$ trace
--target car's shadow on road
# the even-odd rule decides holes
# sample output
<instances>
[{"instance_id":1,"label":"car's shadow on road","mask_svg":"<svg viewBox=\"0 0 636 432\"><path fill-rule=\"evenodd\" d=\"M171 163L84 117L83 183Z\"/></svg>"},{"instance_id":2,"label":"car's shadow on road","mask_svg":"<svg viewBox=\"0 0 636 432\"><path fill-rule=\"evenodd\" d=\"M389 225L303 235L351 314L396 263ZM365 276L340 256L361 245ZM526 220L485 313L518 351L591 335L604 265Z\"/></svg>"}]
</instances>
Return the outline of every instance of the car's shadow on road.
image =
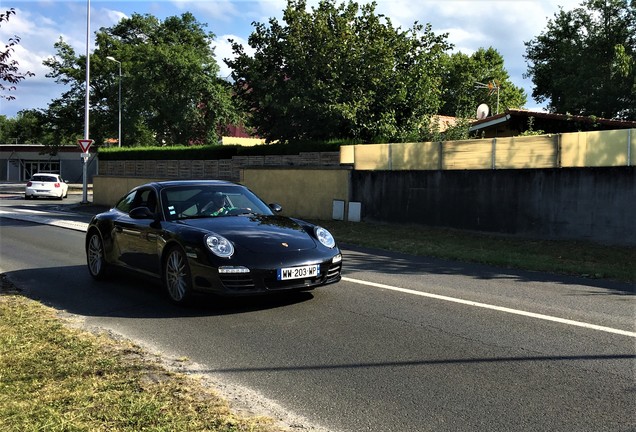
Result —
<instances>
[{"instance_id":1,"label":"car's shadow on road","mask_svg":"<svg viewBox=\"0 0 636 432\"><path fill-rule=\"evenodd\" d=\"M14 271L4 273L0 287L0 293L16 293L63 311L84 316L132 318L171 318L238 314L282 307L311 300L314 295L310 292L279 293L265 296L233 297L221 297L210 295L198 295L188 306L176 305L170 302L159 281L116 269L105 281L95 281L88 273L86 266L55 267ZM49 281L45 285L40 281Z\"/></svg>"}]
</instances>

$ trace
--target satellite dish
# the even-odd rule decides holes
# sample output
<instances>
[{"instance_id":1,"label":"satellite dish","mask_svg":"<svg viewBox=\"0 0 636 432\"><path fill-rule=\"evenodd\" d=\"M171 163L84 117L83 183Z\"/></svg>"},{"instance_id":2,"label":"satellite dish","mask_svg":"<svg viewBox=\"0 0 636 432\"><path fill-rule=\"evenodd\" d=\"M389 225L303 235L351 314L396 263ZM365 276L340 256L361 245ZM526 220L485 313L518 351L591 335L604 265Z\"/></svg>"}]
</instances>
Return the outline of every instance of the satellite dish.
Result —
<instances>
[{"instance_id":1,"label":"satellite dish","mask_svg":"<svg viewBox=\"0 0 636 432\"><path fill-rule=\"evenodd\" d=\"M483 103L485 104L480 104L477 109L476 116L477 119L479 120L483 119L487 117L489 112L489 108L487 104Z\"/></svg>"}]
</instances>

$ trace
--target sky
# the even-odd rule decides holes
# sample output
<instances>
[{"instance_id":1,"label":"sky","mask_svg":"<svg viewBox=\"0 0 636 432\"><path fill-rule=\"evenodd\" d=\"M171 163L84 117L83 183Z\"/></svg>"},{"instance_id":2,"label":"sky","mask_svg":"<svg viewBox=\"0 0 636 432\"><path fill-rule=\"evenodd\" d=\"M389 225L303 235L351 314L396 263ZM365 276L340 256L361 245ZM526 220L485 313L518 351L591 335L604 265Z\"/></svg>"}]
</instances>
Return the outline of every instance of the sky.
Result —
<instances>
[{"instance_id":1,"label":"sky","mask_svg":"<svg viewBox=\"0 0 636 432\"><path fill-rule=\"evenodd\" d=\"M0 0L0 13L14 7L16 14L0 24L0 43L3 48L11 37L18 36L20 41L9 59L19 62L19 72L32 71L35 75L17 83L17 89L9 93L16 99L8 101L0 98L0 115L13 117L22 109L46 109L50 101L62 95L64 87L45 75L50 71L41 62L55 54L54 44L61 38L72 46L78 55L86 53L87 25L87 10L90 2L90 22L89 45L92 53L95 41L95 32L102 27L112 27L120 20L135 13L152 15L160 19L191 12L200 23L206 24L206 30L215 34L214 47L221 77L229 75L230 71L222 60L232 55L228 39L233 39L247 47L247 39L254 29L252 22L267 23L271 17L282 23L282 12L286 5L286 0L156 0L140 1L106 0ZM504 65L514 84L525 89L528 99L525 109L540 110L544 107L532 99L532 81L522 77L527 70L524 42L531 40L546 30L547 23L560 9L571 10L581 4L581 0L377 0L376 13L389 17L394 27L410 29L415 21L423 24L430 23L435 33L447 33L449 42L454 45L453 52L462 52L469 55L481 47L493 47L504 57ZM318 0L308 0L309 7L317 5ZM358 5L371 1L357 0Z\"/></svg>"}]
</instances>

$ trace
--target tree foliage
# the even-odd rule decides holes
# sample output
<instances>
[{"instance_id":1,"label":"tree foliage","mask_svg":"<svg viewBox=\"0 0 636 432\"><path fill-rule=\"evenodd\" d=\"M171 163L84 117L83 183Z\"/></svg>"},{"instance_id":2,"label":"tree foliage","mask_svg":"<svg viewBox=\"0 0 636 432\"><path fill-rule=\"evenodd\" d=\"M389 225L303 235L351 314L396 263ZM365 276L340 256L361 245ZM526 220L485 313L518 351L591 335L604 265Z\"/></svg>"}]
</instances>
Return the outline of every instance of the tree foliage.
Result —
<instances>
[{"instance_id":1,"label":"tree foliage","mask_svg":"<svg viewBox=\"0 0 636 432\"><path fill-rule=\"evenodd\" d=\"M471 55L467 55L461 52L446 56L443 63L444 64L442 106L440 114L465 118L474 118L478 106L483 103L488 104L491 110L491 114L495 114L498 106L501 113L509 108L522 108L527 101L527 97L523 89L514 85L511 81L508 73L504 67L504 59L496 49L491 47L487 49L481 48ZM483 88L477 84L492 85L492 89Z\"/></svg>"},{"instance_id":2,"label":"tree foliage","mask_svg":"<svg viewBox=\"0 0 636 432\"><path fill-rule=\"evenodd\" d=\"M32 72L28 71L24 72L19 72L19 63L15 60L10 59L15 48L14 47L19 44L20 40L19 36L12 36L8 41L3 50L0 50L0 92L5 93L16 89L16 84L30 76L35 76ZM0 22L9 21L10 16L15 14L15 8L11 8L4 13L0 13ZM0 94L0 99L11 100L15 99L14 95L6 94ZM3 84L8 82L8 85Z\"/></svg>"},{"instance_id":3,"label":"tree foliage","mask_svg":"<svg viewBox=\"0 0 636 432\"><path fill-rule=\"evenodd\" d=\"M548 102L547 109L554 112L632 120L636 119L636 12L636 0L586 0L579 7L569 11L561 10L547 23L547 29L526 44L527 75L534 82L533 97L540 102Z\"/></svg>"},{"instance_id":4,"label":"tree foliage","mask_svg":"<svg viewBox=\"0 0 636 432\"><path fill-rule=\"evenodd\" d=\"M337 5L335 0L323 0L308 12L306 0L288 0L283 16L284 24L273 18L267 24L253 23L255 29L247 41L255 55L248 55L242 45L233 41L234 59L225 60L232 70L236 94L251 118L251 124L259 135L270 141L352 139L364 142L374 142L382 140L402 141L420 138L426 117L437 113L440 106L441 80L440 57L451 47L446 41L446 35L436 36L429 25L425 26L415 23L410 30L394 28L389 18L375 14L376 3L361 5L351 1Z\"/></svg>"},{"instance_id":5,"label":"tree foliage","mask_svg":"<svg viewBox=\"0 0 636 432\"><path fill-rule=\"evenodd\" d=\"M230 84L217 77L219 69L211 45L214 35L203 30L206 25L199 23L190 12L178 17L170 17L162 21L153 16L134 14L110 28L101 28L96 34L96 48L91 57L90 98L91 138L100 144L107 138L117 137L118 119L119 64L109 58L121 62L122 80L122 140L125 145L217 144L219 134L227 124L238 119L232 104ZM51 122L61 134L79 133L82 129L85 88L85 56L76 54L69 44L61 39L55 45L57 56L44 62L51 70L46 76L68 86L68 91L50 104L48 112Z\"/></svg>"},{"instance_id":6,"label":"tree foliage","mask_svg":"<svg viewBox=\"0 0 636 432\"><path fill-rule=\"evenodd\" d=\"M36 110L23 110L18 112L16 116L12 118L8 118L5 116L0 116L0 143L17 143L44 144L42 140L45 136L44 126L46 122L42 111Z\"/></svg>"}]
</instances>

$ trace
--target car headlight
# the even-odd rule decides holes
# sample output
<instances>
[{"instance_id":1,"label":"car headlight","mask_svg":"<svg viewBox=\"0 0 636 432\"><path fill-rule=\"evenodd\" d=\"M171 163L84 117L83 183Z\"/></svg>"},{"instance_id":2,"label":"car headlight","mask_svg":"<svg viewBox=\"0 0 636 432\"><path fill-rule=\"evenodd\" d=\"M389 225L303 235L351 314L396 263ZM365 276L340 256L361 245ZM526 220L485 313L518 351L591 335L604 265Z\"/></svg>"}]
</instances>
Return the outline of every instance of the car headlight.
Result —
<instances>
[{"instance_id":1,"label":"car headlight","mask_svg":"<svg viewBox=\"0 0 636 432\"><path fill-rule=\"evenodd\" d=\"M325 229L321 227L316 227L315 229L315 233L316 237L320 242L320 243L329 248L331 248L335 247L335 240L331 233Z\"/></svg>"},{"instance_id":2,"label":"car headlight","mask_svg":"<svg viewBox=\"0 0 636 432\"><path fill-rule=\"evenodd\" d=\"M224 258L228 258L232 256L234 252L234 248L231 242L225 238L219 235L214 234L210 234L205 237L205 243L207 247L211 252L220 257Z\"/></svg>"}]
</instances>

